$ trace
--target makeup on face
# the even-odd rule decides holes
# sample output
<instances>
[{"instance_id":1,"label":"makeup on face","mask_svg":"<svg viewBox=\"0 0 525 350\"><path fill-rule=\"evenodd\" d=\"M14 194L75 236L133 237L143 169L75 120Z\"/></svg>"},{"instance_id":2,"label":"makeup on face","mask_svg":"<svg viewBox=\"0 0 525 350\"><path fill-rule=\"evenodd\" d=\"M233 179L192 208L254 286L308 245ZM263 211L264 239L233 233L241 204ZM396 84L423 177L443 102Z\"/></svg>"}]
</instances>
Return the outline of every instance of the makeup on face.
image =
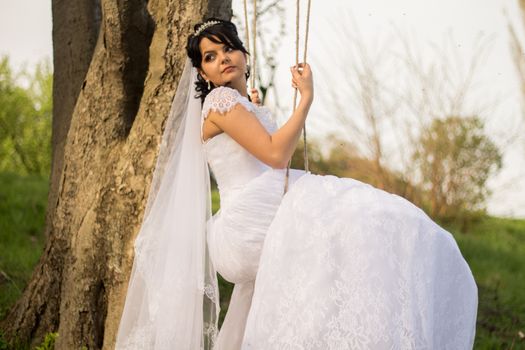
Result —
<instances>
[{"instance_id":1,"label":"makeup on face","mask_svg":"<svg viewBox=\"0 0 525 350\"><path fill-rule=\"evenodd\" d=\"M224 85L236 88L244 94L246 81L245 75L246 65L246 59L243 52L223 43L216 43L207 38L203 38L200 43L200 49L202 53L202 62L201 67L203 76L206 80L210 80L215 86L219 86Z\"/></svg>"}]
</instances>

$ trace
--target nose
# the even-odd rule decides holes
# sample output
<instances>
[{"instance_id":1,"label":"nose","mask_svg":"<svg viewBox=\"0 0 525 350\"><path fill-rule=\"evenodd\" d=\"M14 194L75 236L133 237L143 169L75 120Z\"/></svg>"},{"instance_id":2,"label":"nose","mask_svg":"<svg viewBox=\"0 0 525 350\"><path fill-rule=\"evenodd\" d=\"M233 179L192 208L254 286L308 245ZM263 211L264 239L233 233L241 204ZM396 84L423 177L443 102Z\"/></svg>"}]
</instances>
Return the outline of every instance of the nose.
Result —
<instances>
[{"instance_id":1,"label":"nose","mask_svg":"<svg viewBox=\"0 0 525 350\"><path fill-rule=\"evenodd\" d=\"M228 63L230 62L230 58L228 53L222 53L221 59L221 63Z\"/></svg>"}]
</instances>

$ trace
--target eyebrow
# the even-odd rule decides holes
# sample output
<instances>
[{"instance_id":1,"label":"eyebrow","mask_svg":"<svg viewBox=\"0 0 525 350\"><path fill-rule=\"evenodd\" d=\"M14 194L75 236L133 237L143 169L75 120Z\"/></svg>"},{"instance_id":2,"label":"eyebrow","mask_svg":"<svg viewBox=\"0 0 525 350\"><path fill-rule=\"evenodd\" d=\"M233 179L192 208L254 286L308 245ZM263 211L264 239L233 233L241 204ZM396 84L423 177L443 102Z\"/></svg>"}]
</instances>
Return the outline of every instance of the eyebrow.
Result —
<instances>
[{"instance_id":1,"label":"eyebrow","mask_svg":"<svg viewBox=\"0 0 525 350\"><path fill-rule=\"evenodd\" d=\"M208 53L213 53L217 50L208 50L204 52L203 52L202 56L203 54L203 56L207 54ZM219 45L223 44L221 45L223 46L229 46L229 45L222 43L220 44L216 44Z\"/></svg>"}]
</instances>

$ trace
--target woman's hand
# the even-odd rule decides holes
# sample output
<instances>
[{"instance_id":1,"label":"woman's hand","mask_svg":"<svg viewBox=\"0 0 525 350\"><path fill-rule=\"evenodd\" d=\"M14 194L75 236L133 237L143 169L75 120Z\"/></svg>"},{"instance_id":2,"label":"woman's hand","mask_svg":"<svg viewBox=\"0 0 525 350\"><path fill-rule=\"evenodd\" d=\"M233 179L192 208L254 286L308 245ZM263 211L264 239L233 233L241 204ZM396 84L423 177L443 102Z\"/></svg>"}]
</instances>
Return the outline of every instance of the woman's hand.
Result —
<instances>
[{"instance_id":1,"label":"woman's hand","mask_svg":"<svg viewBox=\"0 0 525 350\"><path fill-rule=\"evenodd\" d=\"M292 75L292 87L297 88L302 96L300 97L305 97L313 99L313 81L311 69L309 63L299 63L298 66L293 66L290 68Z\"/></svg>"},{"instance_id":2,"label":"woman's hand","mask_svg":"<svg viewBox=\"0 0 525 350\"><path fill-rule=\"evenodd\" d=\"M261 106L261 101L259 97L259 93L257 89L256 88L252 88L250 92L250 96L252 103L253 103L259 106L260 104Z\"/></svg>"}]
</instances>

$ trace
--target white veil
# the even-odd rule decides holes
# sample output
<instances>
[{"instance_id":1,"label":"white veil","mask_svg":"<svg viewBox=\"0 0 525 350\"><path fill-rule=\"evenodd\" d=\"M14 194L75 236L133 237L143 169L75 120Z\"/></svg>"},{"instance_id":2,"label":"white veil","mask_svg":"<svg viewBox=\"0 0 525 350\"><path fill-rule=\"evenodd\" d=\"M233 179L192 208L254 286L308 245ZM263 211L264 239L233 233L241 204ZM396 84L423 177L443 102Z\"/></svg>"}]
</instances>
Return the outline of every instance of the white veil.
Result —
<instances>
[{"instance_id":1,"label":"white veil","mask_svg":"<svg viewBox=\"0 0 525 350\"><path fill-rule=\"evenodd\" d=\"M165 125L158 158L150 189L142 226L134 243L135 255L124 308L118 331L115 349L142 349L146 350L175 349L179 350L212 349L217 333L219 306L217 277L208 253L206 241L207 224L211 214L211 201L209 173L201 138L201 103L199 98L195 98L195 83L198 74L188 57Z\"/></svg>"}]
</instances>

